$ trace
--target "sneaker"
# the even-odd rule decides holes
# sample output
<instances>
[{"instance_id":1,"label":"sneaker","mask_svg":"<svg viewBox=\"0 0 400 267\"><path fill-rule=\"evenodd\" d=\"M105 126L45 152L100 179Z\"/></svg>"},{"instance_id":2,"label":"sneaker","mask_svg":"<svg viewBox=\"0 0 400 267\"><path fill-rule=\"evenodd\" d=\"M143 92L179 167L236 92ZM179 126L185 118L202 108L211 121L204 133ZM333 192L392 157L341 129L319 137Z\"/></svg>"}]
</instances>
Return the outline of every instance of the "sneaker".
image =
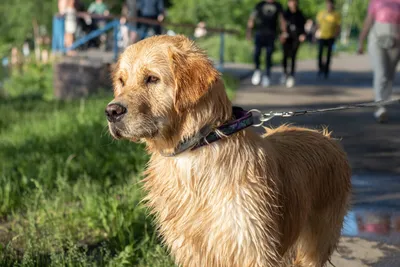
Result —
<instances>
[{"instance_id":1,"label":"sneaker","mask_svg":"<svg viewBox=\"0 0 400 267\"><path fill-rule=\"evenodd\" d=\"M261 71L257 69L257 70L254 71L251 81L253 85L259 85L261 81Z\"/></svg>"},{"instance_id":2,"label":"sneaker","mask_svg":"<svg viewBox=\"0 0 400 267\"><path fill-rule=\"evenodd\" d=\"M286 87L288 88L292 88L295 84L295 78L293 76L289 76L286 81Z\"/></svg>"},{"instance_id":3,"label":"sneaker","mask_svg":"<svg viewBox=\"0 0 400 267\"><path fill-rule=\"evenodd\" d=\"M262 78L262 86L265 87L269 87L270 85L270 80L268 76L266 75L265 74Z\"/></svg>"},{"instance_id":4,"label":"sneaker","mask_svg":"<svg viewBox=\"0 0 400 267\"><path fill-rule=\"evenodd\" d=\"M384 123L388 121L388 116L386 108L382 107L379 107L374 114L374 116L379 123Z\"/></svg>"},{"instance_id":5,"label":"sneaker","mask_svg":"<svg viewBox=\"0 0 400 267\"><path fill-rule=\"evenodd\" d=\"M286 74L282 74L280 81L281 84L286 84L287 80L287 75Z\"/></svg>"}]
</instances>

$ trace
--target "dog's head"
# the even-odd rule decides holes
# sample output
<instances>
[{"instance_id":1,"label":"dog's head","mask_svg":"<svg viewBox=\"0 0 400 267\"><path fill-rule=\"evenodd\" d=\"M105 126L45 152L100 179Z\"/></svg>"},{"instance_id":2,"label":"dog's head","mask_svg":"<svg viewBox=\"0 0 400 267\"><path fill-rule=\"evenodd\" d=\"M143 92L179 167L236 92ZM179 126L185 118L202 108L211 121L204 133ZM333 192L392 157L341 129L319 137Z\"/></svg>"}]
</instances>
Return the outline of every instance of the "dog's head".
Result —
<instances>
[{"instance_id":1,"label":"dog's head","mask_svg":"<svg viewBox=\"0 0 400 267\"><path fill-rule=\"evenodd\" d=\"M229 101L226 96L225 90L219 74L205 54L187 38L182 36L156 36L144 40L127 48L121 56L116 66L113 74L115 98L109 103L106 109L110 132L116 138L123 138L135 141L141 140L153 146L167 148L172 148L180 140L194 134L206 124L222 123L229 118L231 114Z\"/></svg>"}]
</instances>

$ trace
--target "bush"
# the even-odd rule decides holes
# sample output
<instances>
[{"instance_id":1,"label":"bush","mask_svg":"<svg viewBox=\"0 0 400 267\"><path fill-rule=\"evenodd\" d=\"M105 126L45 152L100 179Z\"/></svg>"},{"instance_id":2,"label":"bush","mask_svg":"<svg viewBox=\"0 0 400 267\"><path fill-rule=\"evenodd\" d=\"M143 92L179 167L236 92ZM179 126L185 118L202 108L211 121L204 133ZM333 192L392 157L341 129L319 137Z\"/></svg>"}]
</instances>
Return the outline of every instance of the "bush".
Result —
<instances>
[{"instance_id":1,"label":"bush","mask_svg":"<svg viewBox=\"0 0 400 267\"><path fill-rule=\"evenodd\" d=\"M9 77L4 84L4 94L8 97L27 97L25 96L33 97L31 96L47 99L51 99L53 95L52 64L30 63L25 63L21 68L17 67L13 68L11 72Z\"/></svg>"}]
</instances>

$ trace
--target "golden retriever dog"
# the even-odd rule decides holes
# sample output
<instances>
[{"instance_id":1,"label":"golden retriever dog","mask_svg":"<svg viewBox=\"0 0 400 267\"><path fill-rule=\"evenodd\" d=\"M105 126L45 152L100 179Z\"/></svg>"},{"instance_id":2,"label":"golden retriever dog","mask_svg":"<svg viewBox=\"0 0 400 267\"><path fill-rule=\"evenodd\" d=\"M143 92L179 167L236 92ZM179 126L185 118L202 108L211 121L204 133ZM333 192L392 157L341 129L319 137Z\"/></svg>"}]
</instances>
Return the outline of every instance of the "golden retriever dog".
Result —
<instances>
[{"instance_id":1,"label":"golden retriever dog","mask_svg":"<svg viewBox=\"0 0 400 267\"><path fill-rule=\"evenodd\" d=\"M350 180L351 172L346 155L337 141L330 138L329 133L302 128L283 126L273 129L267 129L262 137L251 128L246 128L229 136L221 135L222 139L195 149L191 149L203 136L234 119L233 108L226 94L221 76L207 57L196 45L184 36L155 36L139 42L127 48L120 57L113 74L115 97L106 108L109 130L114 138L146 143L147 150L151 155L144 181L144 188L147 193L146 200L155 217L161 237L179 266L209 267L284 266L325 266L338 243L344 218L348 208L351 188Z\"/></svg>"}]
</instances>

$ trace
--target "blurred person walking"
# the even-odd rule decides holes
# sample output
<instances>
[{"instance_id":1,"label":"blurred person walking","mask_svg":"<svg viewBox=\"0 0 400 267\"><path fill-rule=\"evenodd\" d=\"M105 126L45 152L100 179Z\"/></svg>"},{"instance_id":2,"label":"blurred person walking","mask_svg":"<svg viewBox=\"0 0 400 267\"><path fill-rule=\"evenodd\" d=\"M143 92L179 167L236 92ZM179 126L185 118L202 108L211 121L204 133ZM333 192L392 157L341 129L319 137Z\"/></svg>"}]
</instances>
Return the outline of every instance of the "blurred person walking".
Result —
<instances>
[{"instance_id":1,"label":"blurred person walking","mask_svg":"<svg viewBox=\"0 0 400 267\"><path fill-rule=\"evenodd\" d=\"M340 14L336 10L335 12L334 0L326 0L326 10L322 10L318 13L317 18L317 36L319 45L318 58L318 77L324 75L325 79L329 78L331 60L332 52L335 40L338 36L340 32L341 18ZM327 53L325 62L323 62L323 53L325 48L327 48Z\"/></svg>"},{"instance_id":2,"label":"blurred person walking","mask_svg":"<svg viewBox=\"0 0 400 267\"><path fill-rule=\"evenodd\" d=\"M288 37L283 42L283 58L282 62L283 68L283 75L281 81L281 83L286 85L286 87L290 88L294 86L295 82L295 74L296 60L297 54L300 44L306 40L305 28L305 18L298 6L298 0L288 0L288 9L284 12L284 16L286 23L287 27ZM289 59L291 60L291 65L289 72L287 64Z\"/></svg>"},{"instance_id":3,"label":"blurred person walking","mask_svg":"<svg viewBox=\"0 0 400 267\"><path fill-rule=\"evenodd\" d=\"M396 73L397 65L400 59L400 0L371 0L369 4L368 13L361 33L359 39L359 44L358 53L364 54L364 43L368 34L368 48L374 73L373 80L373 84L376 102L390 99L392 92L393 82ZM387 110L382 106L375 111L374 115L378 122L386 122L388 119Z\"/></svg>"},{"instance_id":4,"label":"blurred person walking","mask_svg":"<svg viewBox=\"0 0 400 267\"><path fill-rule=\"evenodd\" d=\"M268 87L270 84L270 79L272 63L272 57L274 50L274 45L277 35L277 25L279 20L282 33L281 38L282 40L288 37L286 30L286 23L284 18L282 5L274 0L265 0L258 3L253 10L248 21L247 28L247 38L252 39L252 30L255 29L254 39L255 49L254 54L255 70L251 80L253 85L257 85L261 83L263 87ZM266 70L263 76L260 67L260 57L263 48L266 48Z\"/></svg>"},{"instance_id":5,"label":"blurred person walking","mask_svg":"<svg viewBox=\"0 0 400 267\"><path fill-rule=\"evenodd\" d=\"M133 19L134 21L130 21L126 22L129 29L129 34L130 44L132 44L138 41L139 40L139 36L138 31L139 25L137 21L134 20L136 20L138 17L140 9L140 0L126 0L125 6L127 11L123 12L123 15L127 17L128 20Z\"/></svg>"},{"instance_id":6,"label":"blurred person walking","mask_svg":"<svg viewBox=\"0 0 400 267\"><path fill-rule=\"evenodd\" d=\"M140 17L147 19L156 20L160 23L164 21L165 15L165 11L164 0L138 0L140 3ZM141 39L142 39L148 36L150 30L153 31L154 36L155 35L159 35L163 32L162 31L161 25L155 25L151 24L141 23L141 25L140 30L142 34Z\"/></svg>"}]
</instances>

